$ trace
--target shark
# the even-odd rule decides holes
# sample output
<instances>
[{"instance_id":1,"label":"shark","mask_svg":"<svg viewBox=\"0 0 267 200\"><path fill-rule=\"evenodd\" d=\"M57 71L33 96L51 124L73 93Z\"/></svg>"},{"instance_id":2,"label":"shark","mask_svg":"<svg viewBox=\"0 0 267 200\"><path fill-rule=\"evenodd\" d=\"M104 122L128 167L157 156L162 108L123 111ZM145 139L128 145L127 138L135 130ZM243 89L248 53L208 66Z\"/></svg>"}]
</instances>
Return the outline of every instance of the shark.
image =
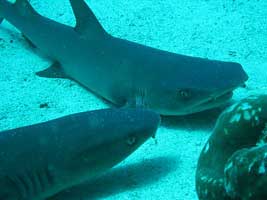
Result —
<instances>
[{"instance_id":1,"label":"shark","mask_svg":"<svg viewBox=\"0 0 267 200\"><path fill-rule=\"evenodd\" d=\"M41 200L50 198L61 191L89 180L96 178L126 158L151 137L155 137L156 130L160 122L160 116L152 111L141 109L126 108L116 109L112 108L99 110L83 112L69 115L45 122L18 128L0 132L0 200Z\"/></svg>"},{"instance_id":2,"label":"shark","mask_svg":"<svg viewBox=\"0 0 267 200\"><path fill-rule=\"evenodd\" d=\"M5 0L0 0L0 19L5 19L21 31L28 41L51 59L53 64L46 69L36 73L38 75L42 77L55 78L68 78L77 82L92 92L111 102L118 107L140 107L150 109L162 115L185 115L203 111L221 106L227 103L231 98L235 89L244 85L248 78L248 76L240 63L221 61L178 54L158 49L133 42L113 36L106 31L90 8L84 0L69 0L76 20L76 25L72 27L52 20L39 14L30 4L27 0L16 0L14 4Z\"/></svg>"}]
</instances>

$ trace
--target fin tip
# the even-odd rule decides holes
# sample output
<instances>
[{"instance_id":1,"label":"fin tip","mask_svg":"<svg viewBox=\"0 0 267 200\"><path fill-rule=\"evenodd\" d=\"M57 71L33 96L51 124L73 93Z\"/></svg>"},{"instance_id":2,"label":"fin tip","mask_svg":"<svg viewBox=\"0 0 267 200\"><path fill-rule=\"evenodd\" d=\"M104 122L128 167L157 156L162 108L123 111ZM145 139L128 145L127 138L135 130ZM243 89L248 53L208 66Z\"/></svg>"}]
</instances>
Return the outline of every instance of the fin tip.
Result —
<instances>
[{"instance_id":1,"label":"fin tip","mask_svg":"<svg viewBox=\"0 0 267 200\"><path fill-rule=\"evenodd\" d=\"M95 15L91 9L84 0L70 0L71 5L73 12L75 16L76 21L76 25L74 29L78 32L85 35L88 34L100 33L104 33L106 32Z\"/></svg>"},{"instance_id":2,"label":"fin tip","mask_svg":"<svg viewBox=\"0 0 267 200\"><path fill-rule=\"evenodd\" d=\"M62 70L60 66L60 63L56 62L54 62L51 66L45 69L35 73L36 75L40 77L51 78L67 78L67 77L63 71Z\"/></svg>"}]
</instances>

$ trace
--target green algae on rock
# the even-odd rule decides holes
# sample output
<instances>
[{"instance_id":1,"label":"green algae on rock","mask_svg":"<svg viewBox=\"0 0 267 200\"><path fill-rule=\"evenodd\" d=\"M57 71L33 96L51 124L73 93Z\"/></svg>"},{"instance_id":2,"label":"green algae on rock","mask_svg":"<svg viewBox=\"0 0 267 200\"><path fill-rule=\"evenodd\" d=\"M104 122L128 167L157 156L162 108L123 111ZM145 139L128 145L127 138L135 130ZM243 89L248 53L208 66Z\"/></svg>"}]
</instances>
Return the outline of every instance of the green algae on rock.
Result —
<instances>
[{"instance_id":1,"label":"green algae on rock","mask_svg":"<svg viewBox=\"0 0 267 200\"><path fill-rule=\"evenodd\" d=\"M199 158L196 173L196 188L198 196L200 200L249 200L255 199L260 200L267 199L267 192L264 188L267 182L267 176L266 172L267 162L267 146L266 142L267 130L266 126L267 120L267 95L260 95L256 96L251 96L233 105L224 111L219 118L212 134L203 149Z\"/></svg>"}]
</instances>

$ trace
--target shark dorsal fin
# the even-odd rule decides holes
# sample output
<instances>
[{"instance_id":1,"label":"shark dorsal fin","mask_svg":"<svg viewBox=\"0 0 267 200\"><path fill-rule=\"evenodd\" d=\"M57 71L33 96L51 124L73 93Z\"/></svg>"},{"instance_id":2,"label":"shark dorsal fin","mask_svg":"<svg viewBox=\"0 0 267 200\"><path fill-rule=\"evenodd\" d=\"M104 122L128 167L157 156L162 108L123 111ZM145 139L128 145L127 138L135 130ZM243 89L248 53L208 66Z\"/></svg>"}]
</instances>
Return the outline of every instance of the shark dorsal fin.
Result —
<instances>
[{"instance_id":1,"label":"shark dorsal fin","mask_svg":"<svg viewBox=\"0 0 267 200\"><path fill-rule=\"evenodd\" d=\"M28 0L16 0L15 4L14 2L14 7L20 11L20 14L21 12L24 16L27 15L37 14L37 13L34 9L30 4Z\"/></svg>"},{"instance_id":2,"label":"shark dorsal fin","mask_svg":"<svg viewBox=\"0 0 267 200\"><path fill-rule=\"evenodd\" d=\"M70 3L72 7L73 11L74 14L76 19L76 23L75 30L82 35L86 37L91 37L95 38L97 37L101 37L106 34L106 32L101 25L96 17L92 11L89 7L84 0L70 0Z\"/></svg>"}]
</instances>

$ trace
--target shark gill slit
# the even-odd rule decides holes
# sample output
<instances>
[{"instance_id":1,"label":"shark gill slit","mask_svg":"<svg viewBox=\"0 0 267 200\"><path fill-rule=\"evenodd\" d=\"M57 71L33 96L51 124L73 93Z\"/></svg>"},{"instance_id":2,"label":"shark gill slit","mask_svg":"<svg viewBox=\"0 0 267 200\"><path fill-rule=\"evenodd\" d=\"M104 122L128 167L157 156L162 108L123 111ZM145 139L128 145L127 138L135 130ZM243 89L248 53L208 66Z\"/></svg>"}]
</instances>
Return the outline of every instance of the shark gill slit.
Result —
<instances>
[{"instance_id":1,"label":"shark gill slit","mask_svg":"<svg viewBox=\"0 0 267 200\"><path fill-rule=\"evenodd\" d=\"M17 189L17 191L22 198L26 198L27 196L27 192L26 188L25 183L19 175L15 175L13 176L9 176L8 178L13 184L14 182L14 185Z\"/></svg>"},{"instance_id":2,"label":"shark gill slit","mask_svg":"<svg viewBox=\"0 0 267 200\"><path fill-rule=\"evenodd\" d=\"M33 170L35 171L29 172L31 171L26 171L22 174L13 176L9 176L8 178L14 185L16 187L19 194L22 198L26 198L37 196L41 193L46 191L54 182L53 176L48 168L48 167L38 172L38 171Z\"/></svg>"}]
</instances>

